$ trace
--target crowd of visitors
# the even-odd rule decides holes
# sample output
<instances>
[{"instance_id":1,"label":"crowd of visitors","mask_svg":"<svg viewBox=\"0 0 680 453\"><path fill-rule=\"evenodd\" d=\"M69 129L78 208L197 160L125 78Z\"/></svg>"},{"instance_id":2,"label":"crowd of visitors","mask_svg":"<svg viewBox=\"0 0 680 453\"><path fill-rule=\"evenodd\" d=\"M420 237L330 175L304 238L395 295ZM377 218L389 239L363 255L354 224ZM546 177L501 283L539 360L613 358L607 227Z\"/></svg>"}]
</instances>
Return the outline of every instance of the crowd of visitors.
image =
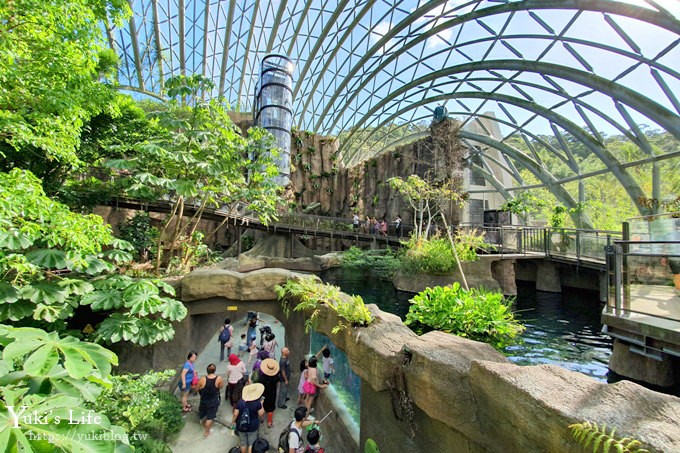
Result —
<instances>
[{"instance_id":1,"label":"crowd of visitors","mask_svg":"<svg viewBox=\"0 0 680 453\"><path fill-rule=\"evenodd\" d=\"M221 402L221 389L225 387L225 400L231 405L231 423L225 423L238 434L239 444L238 450L242 453L270 452L270 443L259 435L265 421L269 430L273 427L274 413L277 408L288 409L290 381L294 375L290 360L290 349L284 346L280 350L280 358L275 359L278 345L274 334L268 326L260 328L261 337L259 347L257 343L258 321L257 314L252 313L246 323L246 328L238 347L238 354L232 353L234 329L228 317L219 329L218 338L220 345L220 361L224 360L225 354L228 361L226 376L216 374L216 366L213 362L207 366L205 375L201 377L194 367L197 357L195 350L190 352L180 374L179 387L183 410L186 414L194 409L188 400L189 392L198 392L200 399L198 415L205 437L209 437ZM282 433L279 448L282 442L290 444L283 450L289 453L308 452L324 452L320 446L318 429L308 429L305 437L300 429L315 423L307 416L313 411L312 405L320 389L326 388L335 368L329 350L325 345L317 354L301 362L295 418L288 427L286 433ZM316 370L321 355L321 371Z\"/></svg>"},{"instance_id":2,"label":"crowd of visitors","mask_svg":"<svg viewBox=\"0 0 680 453\"><path fill-rule=\"evenodd\" d=\"M352 220L353 230L361 230L362 233L368 234L379 235L385 237L391 234L390 233L389 225L385 218L379 220L375 217L370 216L366 216L364 221L362 222L360 218L357 214L354 214ZM392 222L393 228L393 235L400 237L402 236L402 220L398 214Z\"/></svg>"}]
</instances>

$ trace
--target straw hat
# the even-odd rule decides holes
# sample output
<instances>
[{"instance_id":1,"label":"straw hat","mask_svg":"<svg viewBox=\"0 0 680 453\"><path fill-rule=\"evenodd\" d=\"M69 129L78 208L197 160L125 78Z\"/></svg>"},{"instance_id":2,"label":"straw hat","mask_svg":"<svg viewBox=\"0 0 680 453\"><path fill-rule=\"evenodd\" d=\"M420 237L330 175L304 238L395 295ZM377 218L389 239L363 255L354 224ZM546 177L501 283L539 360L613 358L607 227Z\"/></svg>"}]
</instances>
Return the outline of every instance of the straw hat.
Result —
<instances>
[{"instance_id":1,"label":"straw hat","mask_svg":"<svg viewBox=\"0 0 680 453\"><path fill-rule=\"evenodd\" d=\"M264 391L264 385L259 383L251 384L244 386L242 393L242 399L247 402L250 401L254 401L260 398Z\"/></svg>"},{"instance_id":2,"label":"straw hat","mask_svg":"<svg viewBox=\"0 0 680 453\"><path fill-rule=\"evenodd\" d=\"M265 374L269 376L275 376L279 371L279 363L275 360L271 358L267 358L262 361L260 366L260 370Z\"/></svg>"}]
</instances>

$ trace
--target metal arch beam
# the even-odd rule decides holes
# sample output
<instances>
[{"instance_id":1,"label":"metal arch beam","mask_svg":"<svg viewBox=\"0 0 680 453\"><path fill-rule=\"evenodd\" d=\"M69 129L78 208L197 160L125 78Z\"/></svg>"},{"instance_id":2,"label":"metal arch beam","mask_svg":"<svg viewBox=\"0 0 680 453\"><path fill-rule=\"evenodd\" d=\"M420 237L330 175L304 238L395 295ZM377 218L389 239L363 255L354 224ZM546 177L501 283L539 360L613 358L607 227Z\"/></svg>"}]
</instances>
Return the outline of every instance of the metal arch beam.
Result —
<instances>
[{"instance_id":1,"label":"metal arch beam","mask_svg":"<svg viewBox=\"0 0 680 453\"><path fill-rule=\"evenodd\" d=\"M542 181L555 197L568 208L575 211L578 206L576 201L563 186L559 184L554 176L538 165L530 158L517 149L495 139L491 137L462 130L459 133L461 137L476 141L499 150L503 153L510 156L521 164L530 171L541 181ZM572 212L570 215L575 224L582 228L592 229L592 225L588 217L579 219L578 213Z\"/></svg>"},{"instance_id":2,"label":"metal arch beam","mask_svg":"<svg viewBox=\"0 0 680 453\"><path fill-rule=\"evenodd\" d=\"M163 102L168 101L161 94L155 93L138 87L127 85L117 85L116 88L118 90L134 91L147 96L155 98Z\"/></svg>"},{"instance_id":3,"label":"metal arch beam","mask_svg":"<svg viewBox=\"0 0 680 453\"><path fill-rule=\"evenodd\" d=\"M276 39L283 15L287 6L288 0L280 0L279 8L273 24L272 25L271 35L266 48L266 52L267 54L271 53L274 45L275 39Z\"/></svg>"},{"instance_id":4,"label":"metal arch beam","mask_svg":"<svg viewBox=\"0 0 680 453\"><path fill-rule=\"evenodd\" d=\"M551 9L568 9L596 11L635 18L668 30L680 35L680 22L670 17L662 15L648 9L632 5L623 5L615 0L526 0L519 2L510 2L473 11L444 22L436 26L412 40L407 42L384 61L378 67L362 84L363 86L394 59L411 48L442 31L460 24L492 15L524 10ZM350 72L335 91L326 107L322 112L313 130L321 131L322 122L332 106L357 72L362 69L365 62L369 60L399 31L421 16L431 8L420 7L408 16L373 46ZM350 93L359 93L358 89L352 88ZM349 105L349 101L342 101L342 105ZM330 128L336 127L337 119ZM338 113L337 118L342 117Z\"/></svg>"},{"instance_id":5,"label":"metal arch beam","mask_svg":"<svg viewBox=\"0 0 680 453\"><path fill-rule=\"evenodd\" d=\"M300 18L292 36L290 44L286 55L292 55L293 50L301 29L307 16L312 4L312 1L304 1L304 8L300 15Z\"/></svg>"},{"instance_id":6,"label":"metal arch beam","mask_svg":"<svg viewBox=\"0 0 680 453\"><path fill-rule=\"evenodd\" d=\"M680 117L668 109L635 91L612 82L599 76L552 63L532 62L528 66L525 61L509 60L491 60L462 64L442 69L431 73L402 86L384 98L366 113L355 125L362 125L371 116L390 101L411 89L427 82L459 73L494 70L509 70L521 72L530 72L545 75L550 75L583 85L596 91L606 94L610 97L632 107L657 123L680 140Z\"/></svg>"},{"instance_id":7,"label":"metal arch beam","mask_svg":"<svg viewBox=\"0 0 680 453\"><path fill-rule=\"evenodd\" d=\"M524 182L519 172L514 166L510 167L505 164L494 157L487 155L481 151L476 151L475 149L474 153L471 152L470 154L477 154L484 163L486 165L488 165L487 159L491 161L497 165L503 170L513 177L520 185L524 185ZM470 149L474 149L474 147L470 146L470 142L466 139L467 140L462 140L468 147ZM535 163L540 166L537 162ZM504 154L501 155L505 156Z\"/></svg>"},{"instance_id":8,"label":"metal arch beam","mask_svg":"<svg viewBox=\"0 0 680 453\"><path fill-rule=\"evenodd\" d=\"M221 65L220 68L220 74L218 94L219 97L223 97L226 79L226 71L228 63L228 58L232 28L234 12L236 2L233 0L229 0L229 6L225 28L225 32L223 44Z\"/></svg>"},{"instance_id":9,"label":"metal arch beam","mask_svg":"<svg viewBox=\"0 0 680 453\"><path fill-rule=\"evenodd\" d=\"M388 43L395 36L402 30L429 11L440 5L444 4L449 0L433 0L416 9L403 20L390 29L383 37L376 42L345 76L333 95L322 112L317 123L314 128L315 131L320 131L320 123L334 104L337 98L357 72L362 69L364 64L368 61Z\"/></svg>"},{"instance_id":10,"label":"metal arch beam","mask_svg":"<svg viewBox=\"0 0 680 453\"><path fill-rule=\"evenodd\" d=\"M576 139L580 140L609 167L611 171L617 178L627 192L642 215L646 214L647 208L641 205L640 199L644 197L644 193L636 182L618 161L607 149L602 147L596 140L576 124L546 108L528 101L510 96L490 93L470 92L462 92L435 96L418 101L396 112L377 126L376 130L406 111L414 109L423 105L450 99L471 97L469 98L500 100L506 103L516 105L529 111L535 112L559 125L572 134ZM369 138L376 132L374 131L365 138ZM538 166L538 162L532 161Z\"/></svg>"},{"instance_id":11,"label":"metal arch beam","mask_svg":"<svg viewBox=\"0 0 680 453\"><path fill-rule=\"evenodd\" d=\"M541 144L547 150L566 163L566 161L552 145L544 140L539 136L523 129L520 125L497 117L478 113L474 113L475 118L485 118L498 123L508 126L516 131L529 136L534 140ZM470 116L470 112L466 111L450 111L449 115ZM385 146L376 152L370 154L375 155L379 154L391 146L391 144ZM355 153L348 154L350 162L356 153L356 150ZM626 130L621 131L624 135L628 135ZM425 117L420 117L416 120L425 119ZM634 142L634 138L630 137L628 138ZM538 88L544 88L546 87L535 86ZM502 104L499 105L503 111ZM540 164L539 160L535 159L539 164ZM340 152L344 144L339 151Z\"/></svg>"},{"instance_id":12,"label":"metal arch beam","mask_svg":"<svg viewBox=\"0 0 680 453\"><path fill-rule=\"evenodd\" d=\"M515 197L509 192L508 192L501 182L491 173L486 169L477 165L478 164L471 163L469 167L470 171L477 172L483 176L485 180L491 184L497 192L501 194L506 200L512 199Z\"/></svg>"},{"instance_id":13,"label":"metal arch beam","mask_svg":"<svg viewBox=\"0 0 680 453\"><path fill-rule=\"evenodd\" d=\"M202 75L205 76L207 71L207 67L208 59L207 61L208 47L208 34L210 14L210 0L205 0L204 20L203 37L203 42Z\"/></svg>"},{"instance_id":14,"label":"metal arch beam","mask_svg":"<svg viewBox=\"0 0 680 453\"><path fill-rule=\"evenodd\" d=\"M243 89L246 77L245 77L248 60L250 49L250 45L252 41L256 25L257 18L259 10L260 0L255 0L251 22L250 30L248 36L245 46L245 53L243 57L243 67L242 67L238 93L236 103L241 106L241 98L243 94Z\"/></svg>"},{"instance_id":15,"label":"metal arch beam","mask_svg":"<svg viewBox=\"0 0 680 453\"><path fill-rule=\"evenodd\" d=\"M142 66L139 45L137 38L138 34L134 17L134 12L130 16L129 22L131 43L133 50L134 62L137 74L137 78L140 90L144 90L145 88L142 71ZM130 3L130 7L132 10L132 6Z\"/></svg>"},{"instance_id":16,"label":"metal arch beam","mask_svg":"<svg viewBox=\"0 0 680 453\"><path fill-rule=\"evenodd\" d=\"M369 0L364 7L347 28L340 39L337 44L333 46L333 49L330 55L324 57L326 61L320 72L315 79L315 81L300 112L300 117L298 123L298 127L302 127L304 120L305 114L310 103L314 96L316 90L323 79L323 75L327 72L336 55L342 47L342 45L352 33L359 22L374 5L376 0ZM298 80L302 81L302 75ZM310 60L306 61L309 65Z\"/></svg>"},{"instance_id":17,"label":"metal arch beam","mask_svg":"<svg viewBox=\"0 0 680 453\"><path fill-rule=\"evenodd\" d=\"M307 55L305 64L302 70L299 74L297 83L293 90L293 98L296 98L303 81L306 80L306 76L308 71L330 32L335 25L338 18L342 13L349 0L342 0L337 6L333 13L317 38L314 46L310 53Z\"/></svg>"},{"instance_id":18,"label":"metal arch beam","mask_svg":"<svg viewBox=\"0 0 680 453\"><path fill-rule=\"evenodd\" d=\"M182 76L186 76L186 72L185 37L185 11L184 0L178 0L179 37L179 51L180 69L180 73Z\"/></svg>"},{"instance_id":19,"label":"metal arch beam","mask_svg":"<svg viewBox=\"0 0 680 453\"><path fill-rule=\"evenodd\" d=\"M160 23L158 11L158 0L152 0L152 7L154 26L154 38L156 46L157 60L159 80L159 92L163 94L164 88L164 73L162 51L161 36L160 27Z\"/></svg>"},{"instance_id":20,"label":"metal arch beam","mask_svg":"<svg viewBox=\"0 0 680 453\"><path fill-rule=\"evenodd\" d=\"M647 65L651 67L660 69L680 80L680 73L640 55L603 44L581 39L558 36L528 34L526 35L518 35L504 36L503 40L514 39L542 39L577 44L611 52ZM339 120L353 101L369 83L373 79L398 56L420 38L417 38L398 51L391 55L374 70L356 89L352 88L350 97L336 113ZM642 139L631 134L623 127L598 110L593 108L574 97L570 97L571 101L582 104L618 129L634 141ZM495 36L469 41L457 46L462 47L496 40ZM521 82L527 85L553 92L561 96L566 97L564 92L550 90L545 86ZM449 47L429 55L428 58L447 52L453 47ZM409 64L403 71L407 71L420 62ZM494 79L476 78L471 81L493 80ZM331 124L331 130L337 124L337 120ZM499 79L508 82L508 79ZM674 100L669 97L670 102ZM521 83L515 81L512 83Z\"/></svg>"}]
</instances>

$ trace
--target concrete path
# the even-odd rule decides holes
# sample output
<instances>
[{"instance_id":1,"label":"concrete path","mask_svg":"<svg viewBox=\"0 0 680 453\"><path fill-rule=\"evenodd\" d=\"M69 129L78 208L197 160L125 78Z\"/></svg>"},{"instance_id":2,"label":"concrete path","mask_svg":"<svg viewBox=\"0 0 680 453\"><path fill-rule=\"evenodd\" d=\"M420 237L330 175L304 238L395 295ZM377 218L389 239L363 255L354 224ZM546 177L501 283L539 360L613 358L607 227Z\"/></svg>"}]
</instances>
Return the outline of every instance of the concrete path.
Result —
<instances>
[{"instance_id":1,"label":"concrete path","mask_svg":"<svg viewBox=\"0 0 680 453\"><path fill-rule=\"evenodd\" d=\"M231 447L238 445L238 436L230 429L232 414L232 409L230 404L224 400L224 389L221 389L222 401L210 436L205 438L198 418L199 394L189 396L189 401L195 407L193 411L184 415L186 423L175 442L171 446L173 452L227 453ZM287 402L288 409L277 408L274 413L274 423L271 429L266 426L266 422L260 425L259 436L268 440L270 444L270 451L275 452L277 447L279 434L293 420L297 397L297 387L299 376L298 364L291 364L293 375L289 392L290 401ZM220 326L216 326L214 336L204 350L199 352L194 368L202 375L206 375L206 367L211 363L215 363L217 367L217 374L222 376L226 386L226 370L228 361L219 362L219 350L218 335ZM274 318L264 313L259 313L260 320L258 328L266 324L270 325L279 345L276 352L276 359L280 359L280 350L285 344L285 332L281 323ZM233 353L237 353L240 336L246 329L246 318L231 322L234 329L234 344ZM245 364L248 356L242 358ZM257 342L259 343L259 331ZM291 350L294 346L288 346Z\"/></svg>"}]
</instances>

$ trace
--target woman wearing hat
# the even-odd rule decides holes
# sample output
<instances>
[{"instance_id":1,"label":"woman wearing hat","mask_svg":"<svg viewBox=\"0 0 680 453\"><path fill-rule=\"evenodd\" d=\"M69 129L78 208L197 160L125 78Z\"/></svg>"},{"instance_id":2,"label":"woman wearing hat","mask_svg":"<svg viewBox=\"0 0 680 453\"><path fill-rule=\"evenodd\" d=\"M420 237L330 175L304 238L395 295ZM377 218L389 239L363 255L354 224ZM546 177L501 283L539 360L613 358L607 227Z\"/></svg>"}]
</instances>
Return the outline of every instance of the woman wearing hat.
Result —
<instances>
[{"instance_id":1,"label":"woman wearing hat","mask_svg":"<svg viewBox=\"0 0 680 453\"><path fill-rule=\"evenodd\" d=\"M259 423L264 419L264 410L260 399L264 391L264 385L257 383L246 385L243 389L241 398L233 412L232 423L232 428L238 433L241 453L251 453L253 444L258 436ZM246 415L249 422L244 427L242 421ZM241 420L238 419L241 415Z\"/></svg>"},{"instance_id":2,"label":"woman wearing hat","mask_svg":"<svg viewBox=\"0 0 680 453\"><path fill-rule=\"evenodd\" d=\"M231 354L228 356L229 364L227 367L227 386L225 394L225 399L229 401L234 408L241 397L241 392L246 380L244 377L247 373L245 364L240 360L236 354Z\"/></svg>"},{"instance_id":3,"label":"woman wearing hat","mask_svg":"<svg viewBox=\"0 0 680 453\"><path fill-rule=\"evenodd\" d=\"M279 363L275 360L271 358L265 358L260 365L260 381L258 381L264 385L264 409L267 414L267 424L270 429L273 424L273 413L276 407L277 386L279 381Z\"/></svg>"}]
</instances>

